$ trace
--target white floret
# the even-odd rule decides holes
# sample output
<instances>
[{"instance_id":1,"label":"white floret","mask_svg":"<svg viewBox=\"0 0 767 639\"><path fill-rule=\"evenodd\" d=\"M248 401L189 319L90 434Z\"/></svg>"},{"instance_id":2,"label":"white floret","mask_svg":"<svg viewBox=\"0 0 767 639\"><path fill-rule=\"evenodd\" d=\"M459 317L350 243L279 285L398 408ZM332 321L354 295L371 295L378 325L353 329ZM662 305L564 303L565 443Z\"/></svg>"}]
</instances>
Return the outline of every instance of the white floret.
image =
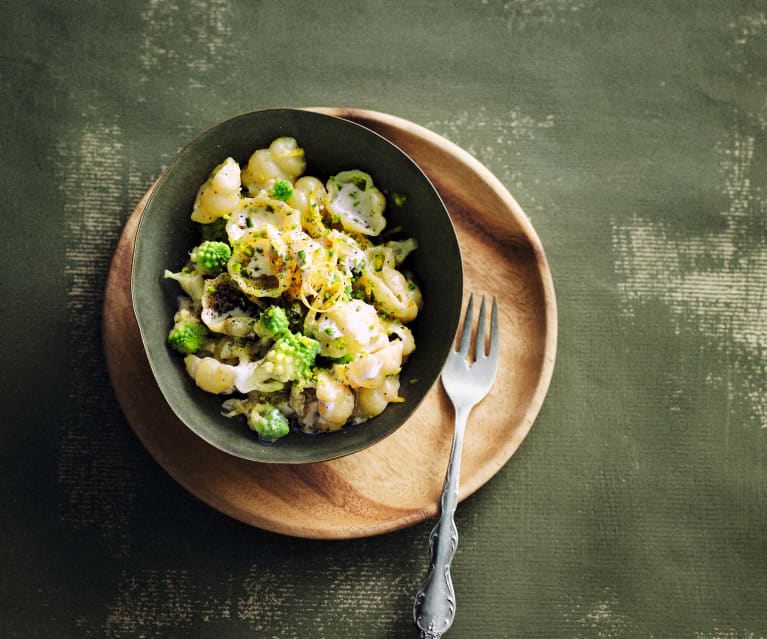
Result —
<instances>
[{"instance_id":1,"label":"white floret","mask_svg":"<svg viewBox=\"0 0 767 639\"><path fill-rule=\"evenodd\" d=\"M187 273L183 271L175 272L165 269L164 274L164 278L177 281L182 290L197 304L201 302L204 291L204 280L203 275L195 271Z\"/></svg>"}]
</instances>

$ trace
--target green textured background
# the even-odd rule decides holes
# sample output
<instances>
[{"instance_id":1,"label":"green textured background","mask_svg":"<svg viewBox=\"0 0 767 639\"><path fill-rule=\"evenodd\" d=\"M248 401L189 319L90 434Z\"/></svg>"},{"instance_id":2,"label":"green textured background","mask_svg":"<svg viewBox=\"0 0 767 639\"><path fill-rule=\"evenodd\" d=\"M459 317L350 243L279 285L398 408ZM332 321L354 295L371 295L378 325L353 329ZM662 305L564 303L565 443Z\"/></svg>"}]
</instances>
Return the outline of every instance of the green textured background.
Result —
<instances>
[{"instance_id":1,"label":"green textured background","mask_svg":"<svg viewBox=\"0 0 767 639\"><path fill-rule=\"evenodd\" d=\"M520 450L493 480L462 504L456 517L462 540L453 570L459 609L450 638L568 638L757 639L767 634L767 3L738 1L468 0L457 2L250 2L231 0L126 0L119 2L6 2L0 9L0 117L3 311L0 319L0 637L403 638L412 637L411 598L426 569L429 522L377 538L339 542L304 541L263 532L227 519L187 494L146 454L119 410L103 362L100 328L104 285L111 255L130 210L179 147L200 130L225 117L260 107L319 105L368 108L410 119L465 147L498 176L527 211L544 245L555 277L560 321L557 368L542 413Z\"/></svg>"}]
</instances>

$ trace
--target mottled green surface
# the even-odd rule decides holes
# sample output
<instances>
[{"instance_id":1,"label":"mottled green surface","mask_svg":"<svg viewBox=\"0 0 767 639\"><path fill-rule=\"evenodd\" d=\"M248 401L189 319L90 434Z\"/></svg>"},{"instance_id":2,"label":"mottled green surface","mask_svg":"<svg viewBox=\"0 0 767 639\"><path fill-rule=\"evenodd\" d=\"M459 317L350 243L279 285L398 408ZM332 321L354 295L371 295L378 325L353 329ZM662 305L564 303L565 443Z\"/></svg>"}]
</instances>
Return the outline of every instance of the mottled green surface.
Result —
<instances>
[{"instance_id":1,"label":"mottled green surface","mask_svg":"<svg viewBox=\"0 0 767 639\"><path fill-rule=\"evenodd\" d=\"M227 519L188 495L146 454L119 410L106 373L100 331L103 288L111 254L130 210L180 145L215 121L255 107L330 105L370 108L413 120L465 147L497 175L528 213L544 244L554 273L561 322L557 367L543 411L521 449L493 480L458 508L461 543L453 570L459 610L450 638L568 638L757 639L767 634L767 3L734 1L466 0L459 2L285 2L125 0L121 2L6 2L0 9L0 83L2 94L3 292L0 402L0 637L403 638L414 636L410 604L427 562L426 539L431 522L376 539L316 543L269 534Z\"/></svg>"}]
</instances>

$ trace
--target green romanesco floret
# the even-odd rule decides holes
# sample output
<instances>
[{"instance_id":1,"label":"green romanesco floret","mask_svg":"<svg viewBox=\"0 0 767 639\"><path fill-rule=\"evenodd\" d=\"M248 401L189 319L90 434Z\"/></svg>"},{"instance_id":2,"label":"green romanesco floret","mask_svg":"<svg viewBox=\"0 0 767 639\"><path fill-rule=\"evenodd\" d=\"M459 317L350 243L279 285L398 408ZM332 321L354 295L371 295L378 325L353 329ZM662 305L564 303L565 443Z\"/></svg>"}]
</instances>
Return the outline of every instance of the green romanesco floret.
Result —
<instances>
[{"instance_id":1,"label":"green romanesco floret","mask_svg":"<svg viewBox=\"0 0 767 639\"><path fill-rule=\"evenodd\" d=\"M290 331L289 321L285 311L281 306L272 305L263 311L260 315L259 320L254 328L255 332L261 337L277 339L276 338Z\"/></svg>"},{"instance_id":2,"label":"green romanesco floret","mask_svg":"<svg viewBox=\"0 0 767 639\"><path fill-rule=\"evenodd\" d=\"M287 332L278 337L272 346L260 360L240 364L241 370L236 388L243 393L249 393L253 391L265 392L273 392L283 389L285 384L309 381L312 375L312 371L320 346L319 342L300 333L293 333Z\"/></svg>"},{"instance_id":3,"label":"green romanesco floret","mask_svg":"<svg viewBox=\"0 0 767 639\"><path fill-rule=\"evenodd\" d=\"M287 201L293 195L293 185L289 180L283 179L277 179L274 183L271 190L274 198L278 200Z\"/></svg>"},{"instance_id":4,"label":"green romanesco floret","mask_svg":"<svg viewBox=\"0 0 767 639\"><path fill-rule=\"evenodd\" d=\"M285 414L276 407L271 405L264 407L258 406L249 411L247 418L249 428L256 432L261 439L270 442L274 442L288 434L290 430L288 419Z\"/></svg>"},{"instance_id":5,"label":"green romanesco floret","mask_svg":"<svg viewBox=\"0 0 767 639\"><path fill-rule=\"evenodd\" d=\"M231 256L231 248L227 243L219 241L205 241L196 248L195 252L198 269L205 274L214 276L219 274L225 270L228 261Z\"/></svg>"},{"instance_id":6,"label":"green romanesco floret","mask_svg":"<svg viewBox=\"0 0 767 639\"><path fill-rule=\"evenodd\" d=\"M279 337L264 357L265 362L271 364L271 378L282 382L297 381L308 377L314 364L320 346L319 342L300 333L285 333Z\"/></svg>"},{"instance_id":7,"label":"green romanesco floret","mask_svg":"<svg viewBox=\"0 0 767 639\"><path fill-rule=\"evenodd\" d=\"M197 352L202 346L208 336L208 328L197 319L177 321L168 334L168 343L179 352L186 355Z\"/></svg>"}]
</instances>

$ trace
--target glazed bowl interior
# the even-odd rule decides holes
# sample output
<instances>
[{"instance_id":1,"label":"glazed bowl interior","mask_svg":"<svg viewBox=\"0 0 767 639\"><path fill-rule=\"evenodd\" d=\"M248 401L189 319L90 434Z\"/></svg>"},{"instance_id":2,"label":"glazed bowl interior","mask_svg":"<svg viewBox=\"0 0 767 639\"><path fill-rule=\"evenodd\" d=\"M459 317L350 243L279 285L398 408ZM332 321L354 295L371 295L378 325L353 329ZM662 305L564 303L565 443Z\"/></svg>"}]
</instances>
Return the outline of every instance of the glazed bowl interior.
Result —
<instances>
[{"instance_id":1,"label":"glazed bowl interior","mask_svg":"<svg viewBox=\"0 0 767 639\"><path fill-rule=\"evenodd\" d=\"M299 109L267 109L239 115L209 128L183 148L158 180L145 206L136 235L131 278L132 303L149 363L158 386L170 408L185 425L209 444L234 456L258 462L281 463L310 463L331 459L363 450L395 432L409 417L438 379L459 322L462 296L462 263L455 231L442 200L424 173L407 155L384 138L362 126L340 118ZM223 396L206 393L197 387L184 370L183 358L166 344L180 290L176 282L163 278L164 270L178 271L185 263L189 250L199 242L199 229L189 218L196 192L215 166L230 156L243 166L255 149L268 147L274 138L292 136L306 152L307 174L324 180L342 170L359 169L370 174L384 195L403 194L407 197L401 206L386 206L387 228L401 227L404 236L415 237L419 248L407 257L406 268L412 272L423 293L423 309L410 325L417 345L400 373L402 403L391 404L378 416L362 424L350 425L334 433L306 434L295 431L274 443L261 442L240 419L227 418L220 413Z\"/></svg>"}]
</instances>

